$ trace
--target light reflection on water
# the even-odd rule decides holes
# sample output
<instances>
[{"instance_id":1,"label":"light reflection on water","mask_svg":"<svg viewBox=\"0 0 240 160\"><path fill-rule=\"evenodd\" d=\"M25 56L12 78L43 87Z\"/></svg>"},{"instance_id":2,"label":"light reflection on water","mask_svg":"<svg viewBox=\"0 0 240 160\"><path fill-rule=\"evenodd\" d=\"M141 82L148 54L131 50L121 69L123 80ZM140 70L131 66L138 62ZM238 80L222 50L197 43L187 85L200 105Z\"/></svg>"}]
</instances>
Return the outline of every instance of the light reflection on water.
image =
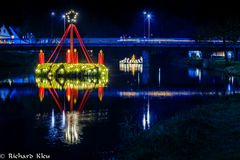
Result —
<instances>
[{"instance_id":1,"label":"light reflection on water","mask_svg":"<svg viewBox=\"0 0 240 160\"><path fill-rule=\"evenodd\" d=\"M202 73L201 69L197 68L189 68L188 71L188 75L192 78L198 78L199 82L200 82L202 77Z\"/></svg>"},{"instance_id":2,"label":"light reflection on water","mask_svg":"<svg viewBox=\"0 0 240 160\"><path fill-rule=\"evenodd\" d=\"M190 99L194 97L198 97L211 98L215 96L222 96L236 94L240 94L238 79L234 77L218 76L211 76L204 74L203 70L193 68L185 69L183 73L177 75L178 71L173 71L169 72L166 68L158 66L152 71L148 68L136 69L142 67L132 67L135 71L126 68L120 69L117 63L116 69L120 74L121 78L109 81L112 83L117 83L117 85L112 85L106 88L92 85L88 92L90 97L93 97L94 102L88 103L90 101L83 101L80 109L78 109L84 96L85 91L88 88L86 84L82 90L78 89L64 89L64 87L59 87L62 89L55 89L61 102L62 111L58 109L57 105L47 88L35 88L35 81L30 80L33 76L21 77L17 77L18 80L7 78L4 80L0 81L0 102L6 102L24 97L38 97L37 104L35 101L31 107L35 107L33 110L38 109L36 114L37 128L47 128L47 133L44 137L46 143L50 145L60 144L60 146L80 146L90 142L90 145L95 145L90 139L94 139L95 136L102 128L101 124L108 124L103 133L111 132L113 126L117 128L118 124L122 122L123 117L126 113L132 116L137 115L134 120L134 123L138 123L142 130L148 130L166 113L160 108L168 108L164 110L173 110L177 108L181 109L185 102L180 102L181 104L174 104L175 108L166 104L161 105L162 101L172 102L174 98ZM112 136L106 136L101 144L112 143L107 140ZM57 99L58 99L53 88L51 90ZM186 80L188 84L185 86L182 85ZM105 108L99 108L100 104L102 104ZM108 127L109 123L113 123L112 127ZM74 84L67 86L80 86ZM94 134L91 129L95 127ZM48 80L46 85L51 85ZM70 82L79 82L74 80L69 81ZM131 87L127 81L131 81ZM122 113L124 109L128 111ZM176 85L174 84L180 84L180 87ZM71 102L73 106L71 111L71 107ZM39 103L38 107L34 106ZM27 77L31 78L27 81ZM87 93L85 97L89 97ZM127 71L124 73L121 71ZM93 80L92 82L98 82ZM175 85L173 88L171 85Z\"/></svg>"},{"instance_id":3,"label":"light reflection on water","mask_svg":"<svg viewBox=\"0 0 240 160\"><path fill-rule=\"evenodd\" d=\"M103 122L108 120L108 109L90 110L80 113L76 111L69 112L68 110L67 112L63 111L62 113L55 113L53 108L52 112L49 118L39 118L36 120L40 121L39 125L49 126L48 136L46 138L53 144L57 143L59 140L64 143L68 145L77 144L81 143L82 138L83 140L84 132L84 128L88 126L88 125L97 121L99 122Z\"/></svg>"},{"instance_id":4,"label":"light reflection on water","mask_svg":"<svg viewBox=\"0 0 240 160\"><path fill-rule=\"evenodd\" d=\"M240 90L234 90L234 93L232 90L232 86L229 84L228 83L227 90L225 93L221 91L186 91L183 90L183 91L163 91L122 91L118 92L119 96L122 97L130 98L133 97L145 97L143 96L157 97L161 98L166 97L173 97L190 96L214 96L219 95L217 96L222 96L225 94L229 95L230 94L240 94Z\"/></svg>"},{"instance_id":5,"label":"light reflection on water","mask_svg":"<svg viewBox=\"0 0 240 160\"><path fill-rule=\"evenodd\" d=\"M238 94L240 93L238 87L239 86L235 86L234 81L235 77L233 76L228 76L227 79L227 83L226 87L225 92L216 92L216 95L222 95L226 94L227 95ZM198 78L198 82L201 82L202 80L202 70L198 68L188 68L188 76L192 78ZM205 94L210 94L210 95L214 93L208 92L210 93L202 93ZM215 80L212 81L215 83Z\"/></svg>"},{"instance_id":6,"label":"light reflection on water","mask_svg":"<svg viewBox=\"0 0 240 160\"><path fill-rule=\"evenodd\" d=\"M98 93L99 101L102 101L103 97L104 90L104 86L106 86L108 79L103 79L106 77L95 77L89 76L91 77L83 77L82 79L74 78L61 78L59 81L58 77L54 77L50 81L48 78L36 77L36 83L39 90L39 96L40 102L43 102L45 94L48 91L54 101L60 112L61 113L57 113L52 107L52 111L49 126L49 134L47 138L53 143L57 142L59 138L63 143L70 145L75 144L79 144L84 134L83 129L90 123L100 120L107 119L107 112L97 111L88 110L88 112L84 112L84 108L85 108L90 95L94 89L98 89ZM64 91L64 99L59 95L58 91L62 90ZM82 98L80 98L80 91L84 92ZM57 83L60 81L64 82L66 83ZM67 101L64 100L67 99Z\"/></svg>"},{"instance_id":7,"label":"light reflection on water","mask_svg":"<svg viewBox=\"0 0 240 160\"><path fill-rule=\"evenodd\" d=\"M150 115L150 101L148 96L148 99L147 106L144 106L143 111L144 109L143 114L142 124L143 126L143 130L150 129L151 120Z\"/></svg>"},{"instance_id":8,"label":"light reflection on water","mask_svg":"<svg viewBox=\"0 0 240 160\"><path fill-rule=\"evenodd\" d=\"M67 114L67 126L64 130L65 134L65 142L69 144L76 144L80 142L80 140L79 135L81 135L83 134L81 129L81 133L80 130L79 121L78 116L79 118L78 112L72 112ZM83 127L82 125L81 127Z\"/></svg>"},{"instance_id":9,"label":"light reflection on water","mask_svg":"<svg viewBox=\"0 0 240 160\"><path fill-rule=\"evenodd\" d=\"M132 63L134 64L129 63L131 64L127 63L119 63L119 70L125 72L132 72L130 73L134 76L136 72L138 72L142 73L143 71L143 64L138 64Z\"/></svg>"}]
</instances>

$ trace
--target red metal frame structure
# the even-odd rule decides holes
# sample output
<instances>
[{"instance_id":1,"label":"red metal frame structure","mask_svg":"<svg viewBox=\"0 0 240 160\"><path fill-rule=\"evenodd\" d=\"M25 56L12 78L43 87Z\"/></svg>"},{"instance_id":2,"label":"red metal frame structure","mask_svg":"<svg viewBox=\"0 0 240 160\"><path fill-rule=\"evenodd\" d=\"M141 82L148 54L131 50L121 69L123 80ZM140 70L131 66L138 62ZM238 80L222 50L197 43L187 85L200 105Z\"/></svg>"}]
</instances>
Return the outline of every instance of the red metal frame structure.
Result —
<instances>
[{"instance_id":1,"label":"red metal frame structure","mask_svg":"<svg viewBox=\"0 0 240 160\"><path fill-rule=\"evenodd\" d=\"M77 61L75 60L74 60L76 56L74 56L74 36L75 34L77 38L84 55L88 63L93 63L93 62L92 58L91 58L89 53L85 46L83 41L79 33L75 24L69 24L68 28L67 28L58 44L55 48L51 55L50 56L47 61L47 63L55 63L57 59L65 41L67 36L70 35L70 63L72 63L72 64ZM53 58L55 54L55 58L53 60Z\"/></svg>"},{"instance_id":2,"label":"red metal frame structure","mask_svg":"<svg viewBox=\"0 0 240 160\"><path fill-rule=\"evenodd\" d=\"M59 42L50 56L47 61L47 63L51 63L54 64L59 56L61 50L65 42L68 35L70 36L70 48L66 54L66 63L74 64L78 63L78 53L74 48L74 36L76 36L79 43L82 51L87 61L87 63L93 63L93 61L87 49L86 48L82 39L75 24L71 23L70 23ZM66 95L69 102L70 110L72 112L73 108L74 103L77 103L78 91L77 89L71 88L67 88L66 91ZM63 103L61 103L60 98L60 97L52 85L52 88L48 88L48 90L50 94L53 98L58 107L61 112L63 111ZM86 104L89 97L92 91L93 90L85 89L83 97L78 108L78 112L82 112L83 109ZM42 50L40 50L39 56L39 60L40 64L44 64L44 54ZM104 64L103 51L102 53L102 49L99 54L98 61L99 64ZM101 102L102 100L103 92L103 88L101 85L98 90L99 95ZM39 93L40 97L41 102L42 101L44 96L44 88L40 88Z\"/></svg>"},{"instance_id":3,"label":"red metal frame structure","mask_svg":"<svg viewBox=\"0 0 240 160\"><path fill-rule=\"evenodd\" d=\"M47 61L47 63L55 63L59 55L67 36L70 35L70 55L66 55L66 60L70 60L66 63L78 63L78 56L76 51L74 51L74 34L75 34L77 38L84 55L88 63L93 63L92 59L89 54L78 31L75 25L71 23L67 28L58 44L50 56ZM66 90L66 94L67 98L69 95L70 111L74 110L73 109L74 98L78 97L78 91L75 91L75 89L69 88L67 88ZM49 88L48 90L50 94L53 98L58 107L61 112L63 111L63 106L62 108L63 103L61 103L59 96L55 89L52 86L52 89ZM90 95L91 91L87 90L85 90L84 95L80 103L78 110L81 113ZM41 53L40 62L44 63L42 59L44 59L44 56L43 58L41 57L45 55ZM42 90L41 91L41 96L44 94ZM53 58L55 54L55 58L53 60Z\"/></svg>"},{"instance_id":4,"label":"red metal frame structure","mask_svg":"<svg viewBox=\"0 0 240 160\"><path fill-rule=\"evenodd\" d=\"M69 102L70 112L73 111L73 105L77 103L78 94L78 90L73 88L67 88L66 91L66 95ZM61 113L64 109L65 110L64 104L61 101L59 96L57 92L54 88L48 88L48 90L53 99ZM92 91L93 90L86 89L84 92L83 97L80 102L77 110L80 114L83 110L84 106L85 106ZM40 100L42 99L41 97L43 93L44 95L44 89L42 94L42 90L41 89Z\"/></svg>"}]
</instances>

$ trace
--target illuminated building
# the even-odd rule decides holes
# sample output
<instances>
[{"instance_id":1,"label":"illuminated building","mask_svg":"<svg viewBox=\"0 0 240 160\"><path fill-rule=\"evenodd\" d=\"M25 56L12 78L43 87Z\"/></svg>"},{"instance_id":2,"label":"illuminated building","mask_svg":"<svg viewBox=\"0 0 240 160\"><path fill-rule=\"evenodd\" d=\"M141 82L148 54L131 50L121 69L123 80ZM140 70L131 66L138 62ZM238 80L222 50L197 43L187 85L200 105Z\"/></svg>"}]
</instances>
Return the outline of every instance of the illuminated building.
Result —
<instances>
[{"instance_id":1,"label":"illuminated building","mask_svg":"<svg viewBox=\"0 0 240 160\"><path fill-rule=\"evenodd\" d=\"M143 58L141 57L138 59L137 60L134 54L133 54L131 58L129 58L125 57L124 59L119 61L120 64L142 64L143 62Z\"/></svg>"},{"instance_id":2,"label":"illuminated building","mask_svg":"<svg viewBox=\"0 0 240 160\"><path fill-rule=\"evenodd\" d=\"M202 52L198 50L192 50L188 51L188 54L189 58L196 59L202 59Z\"/></svg>"},{"instance_id":3,"label":"illuminated building","mask_svg":"<svg viewBox=\"0 0 240 160\"><path fill-rule=\"evenodd\" d=\"M3 24L1 28L0 26L0 44L11 44L15 42L15 41L19 41L19 37L12 27L8 26L10 27L7 27L4 25Z\"/></svg>"},{"instance_id":4,"label":"illuminated building","mask_svg":"<svg viewBox=\"0 0 240 160\"><path fill-rule=\"evenodd\" d=\"M211 55L211 58L218 59L222 59L220 58L224 59L225 57L226 55L228 59L230 59L234 58L234 55L232 51L226 51L226 54L225 51L215 51L217 52L213 52Z\"/></svg>"}]
</instances>

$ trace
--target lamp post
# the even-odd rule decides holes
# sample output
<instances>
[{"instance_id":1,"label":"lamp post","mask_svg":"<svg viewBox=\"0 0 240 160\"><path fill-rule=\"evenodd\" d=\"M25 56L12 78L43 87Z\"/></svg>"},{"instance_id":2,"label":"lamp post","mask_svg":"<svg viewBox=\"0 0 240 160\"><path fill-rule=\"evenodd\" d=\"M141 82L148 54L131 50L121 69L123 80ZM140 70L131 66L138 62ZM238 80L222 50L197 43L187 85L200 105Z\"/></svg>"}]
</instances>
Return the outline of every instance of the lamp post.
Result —
<instances>
[{"instance_id":1,"label":"lamp post","mask_svg":"<svg viewBox=\"0 0 240 160\"><path fill-rule=\"evenodd\" d=\"M55 15L55 12L51 12L51 38L53 38L53 19Z\"/></svg>"},{"instance_id":2,"label":"lamp post","mask_svg":"<svg viewBox=\"0 0 240 160\"><path fill-rule=\"evenodd\" d=\"M62 17L64 21L63 25L64 23L64 31L65 33L66 25L66 16L64 15L62 15Z\"/></svg>"},{"instance_id":3,"label":"lamp post","mask_svg":"<svg viewBox=\"0 0 240 160\"><path fill-rule=\"evenodd\" d=\"M147 15L148 23L148 38L150 38L150 33L151 35L150 30L150 26L151 14L149 14Z\"/></svg>"},{"instance_id":4,"label":"lamp post","mask_svg":"<svg viewBox=\"0 0 240 160\"><path fill-rule=\"evenodd\" d=\"M145 23L147 12L145 11L143 11L143 28L144 26L143 30L144 30L143 36L145 39Z\"/></svg>"}]
</instances>

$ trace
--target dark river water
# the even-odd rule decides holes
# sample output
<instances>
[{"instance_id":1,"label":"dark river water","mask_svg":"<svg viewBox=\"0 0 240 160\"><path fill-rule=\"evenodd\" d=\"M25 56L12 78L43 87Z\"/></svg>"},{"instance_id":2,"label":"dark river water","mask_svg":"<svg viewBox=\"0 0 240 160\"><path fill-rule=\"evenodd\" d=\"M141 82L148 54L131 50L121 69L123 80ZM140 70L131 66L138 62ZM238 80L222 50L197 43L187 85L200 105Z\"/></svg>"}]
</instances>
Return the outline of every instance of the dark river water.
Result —
<instances>
[{"instance_id":1,"label":"dark river water","mask_svg":"<svg viewBox=\"0 0 240 160\"><path fill-rule=\"evenodd\" d=\"M88 91L75 89L65 90L43 88L39 88L37 82L34 72L36 60L33 65L17 67L2 67L0 71L0 152L7 154L12 153L29 154L42 153L46 155L50 155L52 159L107 159L116 155L116 148L125 142L130 127L139 132L150 129L154 124L163 122L176 114L196 107L207 101L215 101L220 96L224 96L239 93L239 80L235 77L224 75L220 73L212 73L198 68L182 66L173 62L171 58L187 56L187 51L181 51L177 49L171 50L156 50L152 49L148 51L133 48L125 49L116 49L103 49L106 65L109 69L109 78L106 87L93 89ZM144 64L131 66L127 65L120 65L119 60L132 56L133 53L138 58L143 55ZM70 99L73 99L73 106L69 106ZM93 52L99 52L95 48Z\"/></svg>"}]
</instances>

